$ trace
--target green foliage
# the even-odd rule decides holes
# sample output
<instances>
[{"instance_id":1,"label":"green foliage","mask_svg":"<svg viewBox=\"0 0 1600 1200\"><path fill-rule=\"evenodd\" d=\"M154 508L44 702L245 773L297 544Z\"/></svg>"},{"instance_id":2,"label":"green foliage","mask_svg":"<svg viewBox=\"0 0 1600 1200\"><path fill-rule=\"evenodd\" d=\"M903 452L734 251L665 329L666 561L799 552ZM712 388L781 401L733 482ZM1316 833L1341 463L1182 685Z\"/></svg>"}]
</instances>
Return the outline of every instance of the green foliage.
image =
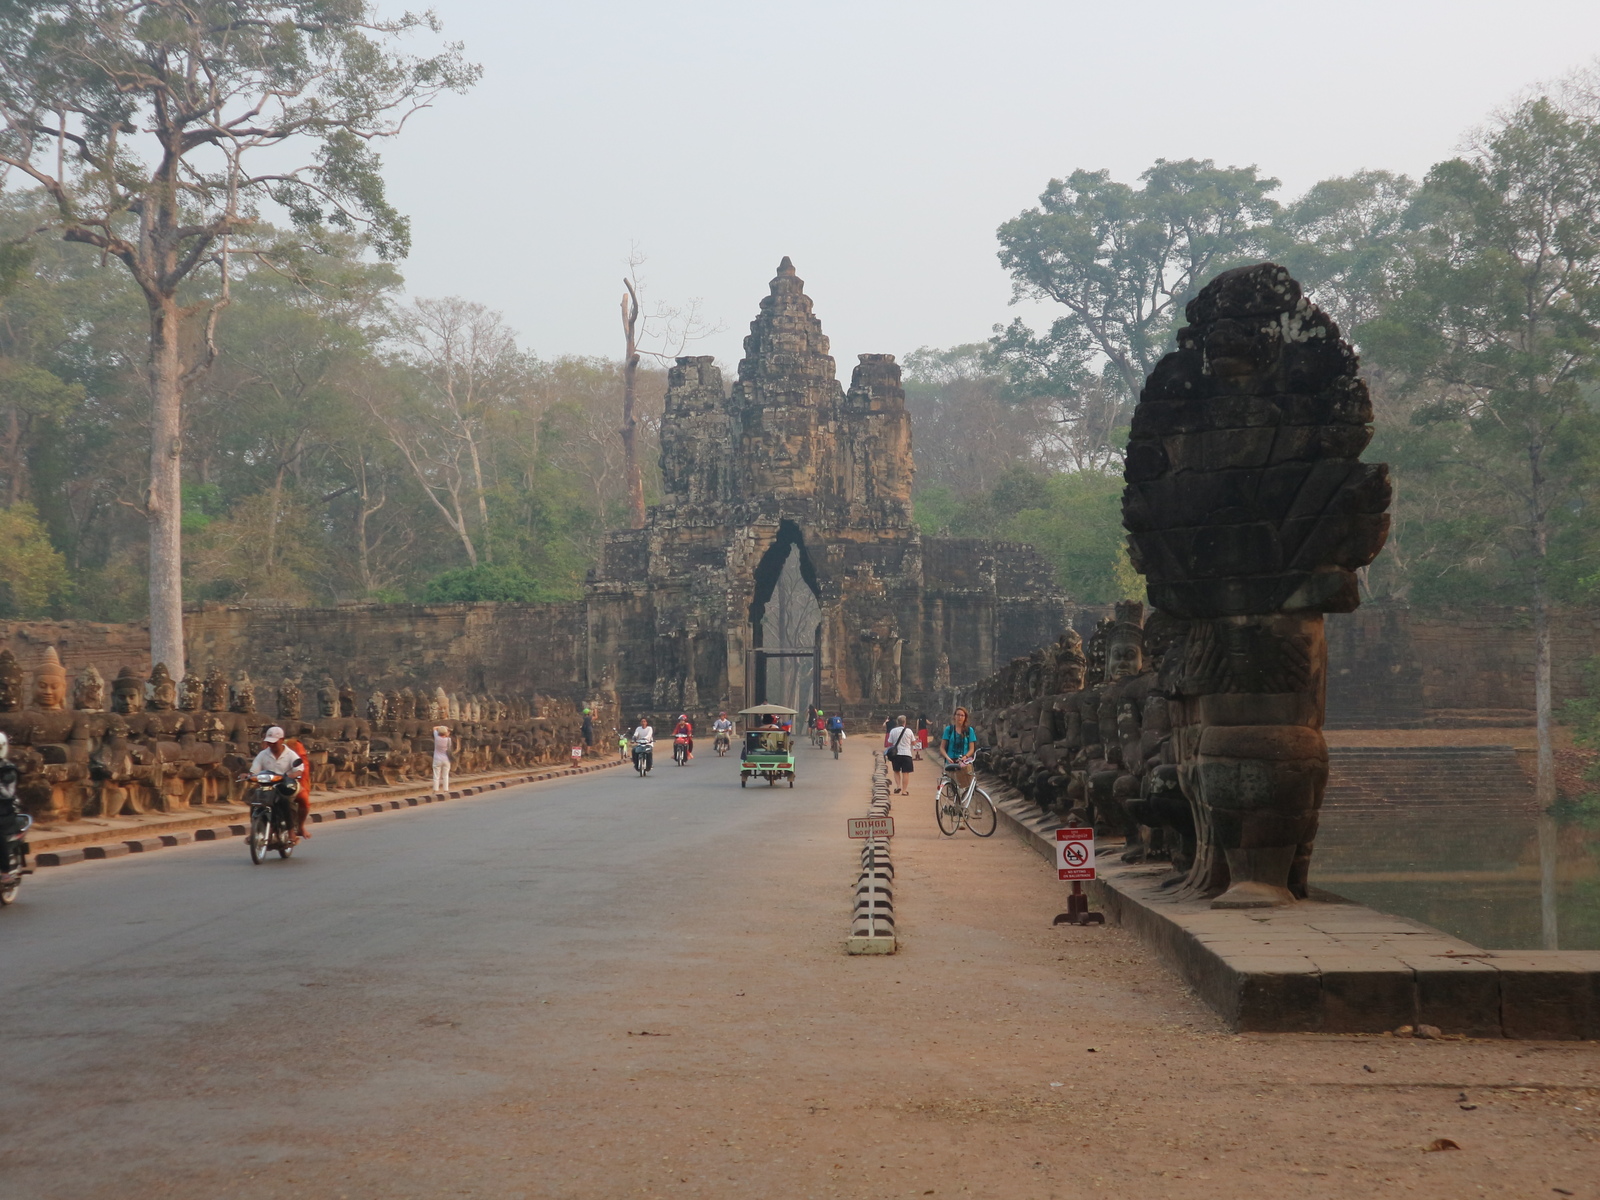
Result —
<instances>
[{"instance_id":1,"label":"green foliage","mask_svg":"<svg viewBox=\"0 0 1600 1200\"><path fill-rule=\"evenodd\" d=\"M1071 414L1095 429L1107 449L1127 419L1147 373L1169 348L1185 303L1214 273L1256 256L1270 242L1268 225L1279 209L1269 195L1279 182L1259 175L1255 167L1217 167L1212 160L1158 161L1141 175L1138 189L1112 180L1108 171L1078 171L1049 183L1038 205L999 226L1000 261L1012 277L1014 298L1051 301L1065 310L1042 335L1019 321L996 329L992 344L1016 394L1053 397Z\"/></svg>"},{"instance_id":2,"label":"green foliage","mask_svg":"<svg viewBox=\"0 0 1600 1200\"><path fill-rule=\"evenodd\" d=\"M7 617L34 617L44 615L63 599L69 588L69 579L63 555L53 547L33 505L24 502L0 511L0 609Z\"/></svg>"},{"instance_id":3,"label":"green foliage","mask_svg":"<svg viewBox=\"0 0 1600 1200\"><path fill-rule=\"evenodd\" d=\"M429 580L419 589L418 599L425 603L482 602L539 603L572 598L561 590L548 587L522 566L508 563L484 564L447 571Z\"/></svg>"}]
</instances>

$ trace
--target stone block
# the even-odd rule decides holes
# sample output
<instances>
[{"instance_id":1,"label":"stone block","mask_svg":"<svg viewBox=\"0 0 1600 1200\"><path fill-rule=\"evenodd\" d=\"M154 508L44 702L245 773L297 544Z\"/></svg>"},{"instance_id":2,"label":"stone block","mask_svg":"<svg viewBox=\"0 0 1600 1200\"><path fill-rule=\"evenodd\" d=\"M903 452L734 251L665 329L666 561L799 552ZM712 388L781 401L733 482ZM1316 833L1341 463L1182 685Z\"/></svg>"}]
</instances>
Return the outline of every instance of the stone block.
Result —
<instances>
[{"instance_id":1,"label":"stone block","mask_svg":"<svg viewBox=\"0 0 1600 1200\"><path fill-rule=\"evenodd\" d=\"M194 832L185 830L172 833L159 835L159 840L162 845L168 847L193 843L195 839Z\"/></svg>"},{"instance_id":2,"label":"stone block","mask_svg":"<svg viewBox=\"0 0 1600 1200\"><path fill-rule=\"evenodd\" d=\"M123 843L131 851L137 853L152 851L162 848L165 844L162 838L158 836L128 840Z\"/></svg>"},{"instance_id":3,"label":"stone block","mask_svg":"<svg viewBox=\"0 0 1600 1200\"><path fill-rule=\"evenodd\" d=\"M1433 1025L1446 1033L1477 1037L1501 1037L1501 974L1484 960L1472 958L1453 958L1436 955L1419 955L1401 958L1415 972L1417 1003L1417 1023Z\"/></svg>"},{"instance_id":4,"label":"stone block","mask_svg":"<svg viewBox=\"0 0 1600 1200\"><path fill-rule=\"evenodd\" d=\"M1411 967L1392 957L1335 951L1315 956L1314 960L1320 970L1323 996L1323 1032L1376 1033L1417 1022L1417 1004L1415 974Z\"/></svg>"},{"instance_id":5,"label":"stone block","mask_svg":"<svg viewBox=\"0 0 1600 1200\"><path fill-rule=\"evenodd\" d=\"M1486 961L1500 973L1501 1026L1506 1037L1526 1039L1580 1039L1592 1036L1591 1009L1596 973L1583 961L1560 951L1527 951L1523 952L1497 952Z\"/></svg>"},{"instance_id":6,"label":"stone block","mask_svg":"<svg viewBox=\"0 0 1600 1200\"><path fill-rule=\"evenodd\" d=\"M108 844L86 846L83 850L83 855L86 860L101 860L128 855L130 851L126 844L118 843L110 843Z\"/></svg>"},{"instance_id":7,"label":"stone block","mask_svg":"<svg viewBox=\"0 0 1600 1200\"><path fill-rule=\"evenodd\" d=\"M84 848L68 848L60 850L40 852L34 856L35 866L42 867L62 866L83 861L86 857Z\"/></svg>"},{"instance_id":8,"label":"stone block","mask_svg":"<svg viewBox=\"0 0 1600 1200\"><path fill-rule=\"evenodd\" d=\"M1322 997L1320 976L1312 959L1304 956L1284 954L1241 953L1228 956L1225 964L1234 975L1236 1006L1233 1023L1236 1030L1254 1032L1301 1032L1320 1030L1322 1023Z\"/></svg>"}]
</instances>

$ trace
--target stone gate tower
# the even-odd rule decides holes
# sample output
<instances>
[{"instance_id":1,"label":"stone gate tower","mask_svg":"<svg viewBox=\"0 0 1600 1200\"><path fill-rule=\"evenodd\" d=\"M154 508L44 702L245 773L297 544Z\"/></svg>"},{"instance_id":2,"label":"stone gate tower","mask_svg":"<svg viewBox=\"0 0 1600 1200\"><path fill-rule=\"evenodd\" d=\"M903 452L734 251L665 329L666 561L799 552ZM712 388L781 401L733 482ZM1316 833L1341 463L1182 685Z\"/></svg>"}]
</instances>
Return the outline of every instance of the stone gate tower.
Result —
<instances>
[{"instance_id":1,"label":"stone gate tower","mask_svg":"<svg viewBox=\"0 0 1600 1200\"><path fill-rule=\"evenodd\" d=\"M766 700L767 667L776 654L814 654L819 702L826 708L864 717L896 709L933 709L948 686L974 680L1047 639L1069 615L1047 567L1028 546L975 539L922 538L912 518L912 439L899 368L890 354L862 354L847 391L840 386L826 336L790 260L785 256L751 327L731 395L711 357L680 357L671 371L661 434L664 502L650 509L645 528L608 533L602 563L587 581L589 680L617 693L625 712L741 708ZM764 615L791 555L816 602L818 619L811 646L763 645Z\"/></svg>"}]
</instances>

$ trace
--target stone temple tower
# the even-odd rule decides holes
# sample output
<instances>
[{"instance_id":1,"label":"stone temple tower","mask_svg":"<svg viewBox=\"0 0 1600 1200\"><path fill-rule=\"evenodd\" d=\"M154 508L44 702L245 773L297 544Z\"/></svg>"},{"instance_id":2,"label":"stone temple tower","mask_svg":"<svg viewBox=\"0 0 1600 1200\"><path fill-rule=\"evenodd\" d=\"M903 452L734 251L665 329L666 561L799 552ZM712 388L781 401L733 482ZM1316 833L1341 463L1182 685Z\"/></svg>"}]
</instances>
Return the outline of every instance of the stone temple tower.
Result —
<instances>
[{"instance_id":1,"label":"stone temple tower","mask_svg":"<svg viewBox=\"0 0 1600 1200\"><path fill-rule=\"evenodd\" d=\"M1042 562L1026 547L968 539L924 539L913 522L911 433L900 370L891 354L861 354L847 391L840 386L829 342L790 260L785 257L752 324L731 392L710 357L683 357L671 368L661 435L664 499L650 510L645 529L609 533L602 564L588 581L589 677L613 679L625 710L742 708L770 698L769 669L780 658L805 658L813 664L811 700L863 716L897 706L931 705L950 673L974 678L1033 645L1065 618L1065 605ZM772 645L774 594L814 606L811 637L799 645ZM802 641L791 618L784 640ZM929 558L942 578L929 579Z\"/></svg>"}]
</instances>

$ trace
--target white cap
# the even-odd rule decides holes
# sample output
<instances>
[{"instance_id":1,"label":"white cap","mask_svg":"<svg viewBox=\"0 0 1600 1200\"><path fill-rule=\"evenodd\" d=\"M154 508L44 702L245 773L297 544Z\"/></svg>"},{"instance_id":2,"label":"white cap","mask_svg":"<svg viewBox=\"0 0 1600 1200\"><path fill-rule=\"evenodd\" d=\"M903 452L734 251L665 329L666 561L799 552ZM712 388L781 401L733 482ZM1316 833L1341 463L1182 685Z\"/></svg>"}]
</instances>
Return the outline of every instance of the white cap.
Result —
<instances>
[{"instance_id":1,"label":"white cap","mask_svg":"<svg viewBox=\"0 0 1600 1200\"><path fill-rule=\"evenodd\" d=\"M264 737L264 741L269 742L275 742L283 740L285 736L285 732L280 726L271 726L265 732Z\"/></svg>"}]
</instances>

